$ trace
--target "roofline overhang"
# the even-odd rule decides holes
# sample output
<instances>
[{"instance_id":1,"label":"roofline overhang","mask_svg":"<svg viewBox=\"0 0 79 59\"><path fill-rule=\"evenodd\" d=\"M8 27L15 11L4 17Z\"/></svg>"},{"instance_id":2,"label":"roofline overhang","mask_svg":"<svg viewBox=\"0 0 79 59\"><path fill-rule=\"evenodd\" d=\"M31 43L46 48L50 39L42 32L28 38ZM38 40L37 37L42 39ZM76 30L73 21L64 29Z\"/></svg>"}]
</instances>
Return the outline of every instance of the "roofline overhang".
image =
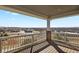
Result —
<instances>
[{"instance_id":1,"label":"roofline overhang","mask_svg":"<svg viewBox=\"0 0 79 59\"><path fill-rule=\"evenodd\" d=\"M35 11L35 14L33 14L34 12L28 9L30 11L26 11L28 12L23 11L13 8L6 6L2 6L4 5L0 6L0 10L1 9L13 12L25 15L34 17L39 18L46 20L48 17L49 16L37 14ZM32 12L33 12L33 13L32 14Z\"/></svg>"},{"instance_id":2,"label":"roofline overhang","mask_svg":"<svg viewBox=\"0 0 79 59\"><path fill-rule=\"evenodd\" d=\"M53 20L54 19L65 17L76 15L79 15L79 9L77 9L72 11L61 13L62 14L58 14L54 16L50 16L50 18L48 18Z\"/></svg>"},{"instance_id":3,"label":"roofline overhang","mask_svg":"<svg viewBox=\"0 0 79 59\"><path fill-rule=\"evenodd\" d=\"M27 9L27 12L13 8L10 7L6 5L2 5L1 4L0 9L2 9L13 12L19 13L25 15L34 17L39 18L46 20L52 20L58 18L65 17L73 15L78 15L79 13L79 9L72 10L67 12L64 12L60 14L56 14L51 16L44 15L33 11L34 10Z\"/></svg>"}]
</instances>

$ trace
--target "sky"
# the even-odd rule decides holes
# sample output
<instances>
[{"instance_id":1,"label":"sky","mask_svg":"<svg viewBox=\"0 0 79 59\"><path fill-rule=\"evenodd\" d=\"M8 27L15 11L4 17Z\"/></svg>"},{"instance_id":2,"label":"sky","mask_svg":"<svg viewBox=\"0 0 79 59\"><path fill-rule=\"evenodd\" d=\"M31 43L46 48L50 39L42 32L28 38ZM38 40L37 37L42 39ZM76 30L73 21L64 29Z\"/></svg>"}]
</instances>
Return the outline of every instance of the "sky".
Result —
<instances>
[{"instance_id":1,"label":"sky","mask_svg":"<svg viewBox=\"0 0 79 59\"><path fill-rule=\"evenodd\" d=\"M37 18L33 17L20 14L16 13L3 10L0 10L0 27L46 27L47 26L47 22L48 21ZM66 17L55 19L54 18L51 22L51 27L79 27L79 15L76 15L72 16Z\"/></svg>"}]
</instances>

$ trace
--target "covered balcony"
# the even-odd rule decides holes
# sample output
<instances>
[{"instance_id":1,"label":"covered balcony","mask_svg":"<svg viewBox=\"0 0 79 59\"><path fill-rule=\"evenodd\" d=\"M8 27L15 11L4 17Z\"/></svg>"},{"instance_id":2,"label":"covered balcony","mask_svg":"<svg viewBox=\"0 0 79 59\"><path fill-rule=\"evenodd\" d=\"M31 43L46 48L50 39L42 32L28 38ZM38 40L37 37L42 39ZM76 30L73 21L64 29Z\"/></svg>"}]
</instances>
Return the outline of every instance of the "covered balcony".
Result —
<instances>
[{"instance_id":1,"label":"covered balcony","mask_svg":"<svg viewBox=\"0 0 79 59\"><path fill-rule=\"evenodd\" d=\"M51 20L54 20L56 18L64 17L72 15L76 15L79 14L79 6L76 5L74 6L57 5L48 5L50 6L46 5L7 5L3 6L0 6L0 9L8 10L9 11L18 13L31 16L34 17L40 18L44 20L47 20L47 29L44 31L39 33L33 34L18 35L14 36L2 37L0 37L0 52L3 53L78 53L79 51L79 36L78 34L68 33L53 32L51 29L50 24Z\"/></svg>"}]
</instances>

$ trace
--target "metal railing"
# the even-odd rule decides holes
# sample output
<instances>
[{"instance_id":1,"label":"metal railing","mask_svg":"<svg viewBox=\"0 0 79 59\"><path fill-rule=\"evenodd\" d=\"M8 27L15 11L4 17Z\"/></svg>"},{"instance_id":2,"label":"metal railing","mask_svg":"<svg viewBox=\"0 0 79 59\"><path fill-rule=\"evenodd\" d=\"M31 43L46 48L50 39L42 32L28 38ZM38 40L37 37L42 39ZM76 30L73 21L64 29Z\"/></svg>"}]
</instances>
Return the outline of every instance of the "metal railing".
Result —
<instances>
[{"instance_id":1,"label":"metal railing","mask_svg":"<svg viewBox=\"0 0 79 59\"><path fill-rule=\"evenodd\" d=\"M36 34L32 34L24 35L10 36L4 37L0 37L0 52L2 53L12 51L24 46L30 44L31 43L32 44L37 41L45 40L46 38L46 34L44 33L40 33Z\"/></svg>"}]
</instances>

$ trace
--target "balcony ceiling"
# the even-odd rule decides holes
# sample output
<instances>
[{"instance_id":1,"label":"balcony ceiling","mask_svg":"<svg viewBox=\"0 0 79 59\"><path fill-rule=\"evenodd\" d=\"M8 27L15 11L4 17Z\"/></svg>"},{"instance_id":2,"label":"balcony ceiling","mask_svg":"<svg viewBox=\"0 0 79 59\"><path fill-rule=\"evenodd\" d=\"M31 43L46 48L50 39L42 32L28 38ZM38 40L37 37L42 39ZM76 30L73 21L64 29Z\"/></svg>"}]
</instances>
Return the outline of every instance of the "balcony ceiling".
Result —
<instances>
[{"instance_id":1,"label":"balcony ceiling","mask_svg":"<svg viewBox=\"0 0 79 59\"><path fill-rule=\"evenodd\" d=\"M67 16L72 15L79 14L79 6L75 5L3 5L5 6L0 6L1 9L3 9L15 12L20 13L26 15L32 16L36 17L50 20L56 18Z\"/></svg>"}]
</instances>

